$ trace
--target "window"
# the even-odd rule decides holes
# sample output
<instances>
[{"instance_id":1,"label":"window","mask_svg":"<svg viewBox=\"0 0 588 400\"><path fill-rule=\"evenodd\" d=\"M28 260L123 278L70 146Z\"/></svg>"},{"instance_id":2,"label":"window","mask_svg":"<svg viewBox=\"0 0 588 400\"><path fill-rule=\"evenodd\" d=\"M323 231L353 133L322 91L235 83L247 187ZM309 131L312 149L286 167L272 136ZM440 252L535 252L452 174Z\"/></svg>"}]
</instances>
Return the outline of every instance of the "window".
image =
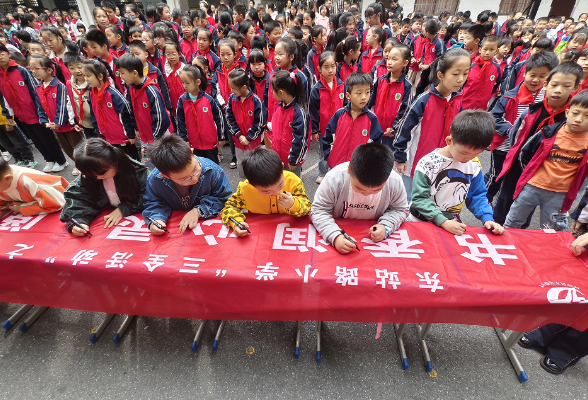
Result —
<instances>
[{"instance_id":1,"label":"window","mask_svg":"<svg viewBox=\"0 0 588 400\"><path fill-rule=\"evenodd\" d=\"M512 12L523 12L530 4L532 0L501 0L498 15L506 15Z\"/></svg>"},{"instance_id":2,"label":"window","mask_svg":"<svg viewBox=\"0 0 588 400\"><path fill-rule=\"evenodd\" d=\"M451 13L455 13L459 4L459 0L416 0L414 8L414 11L419 11L426 15L433 15L437 16L443 12L448 11Z\"/></svg>"}]
</instances>

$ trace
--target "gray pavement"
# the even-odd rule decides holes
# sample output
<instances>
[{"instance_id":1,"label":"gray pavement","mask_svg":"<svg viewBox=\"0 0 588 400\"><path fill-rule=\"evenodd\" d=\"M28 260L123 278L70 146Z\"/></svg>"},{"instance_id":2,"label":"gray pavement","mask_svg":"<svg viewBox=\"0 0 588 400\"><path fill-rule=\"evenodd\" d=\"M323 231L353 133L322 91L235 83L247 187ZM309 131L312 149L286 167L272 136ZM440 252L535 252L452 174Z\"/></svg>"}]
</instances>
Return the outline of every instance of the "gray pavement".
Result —
<instances>
[{"instance_id":1,"label":"gray pavement","mask_svg":"<svg viewBox=\"0 0 588 400\"><path fill-rule=\"evenodd\" d=\"M199 321L167 318L138 317L133 321L119 345L114 344L111 339L123 318L116 316L96 344L88 342L91 329L100 323L104 314L49 308L25 334L15 329L0 339L0 398L47 399L158 399L162 398L193 399L371 399L392 398L415 399L487 399L547 399L551 398L584 399L588 398L588 360L583 360L560 376L549 375L539 365L540 355L534 351L514 348L530 379L526 384L520 384L492 328L444 324L434 325L428 338L429 349L437 377L433 378L425 372L414 326L409 326L405 335L406 348L411 365L407 371L402 371L392 324L384 324L380 338L375 340L376 324L326 322L323 326L321 364L314 361L316 341L313 322L303 322L300 359L293 358L296 322L227 322L218 352L213 352L211 348L218 321L208 321L198 352L192 353L190 346ZM317 150L314 142L308 154L302 179L311 200L317 187ZM239 181L237 172L228 168L230 149L224 147L225 157L222 164L234 189ZM20 306L0 302L0 321L8 318ZM469 212L464 211L463 220L470 225L481 226ZM480 157L485 170L489 164L489 152ZM45 166L40 154L35 151L39 169ZM72 180L70 165L62 175ZM535 217L530 228L538 230L538 221ZM245 350L251 346L255 352L249 356Z\"/></svg>"}]
</instances>

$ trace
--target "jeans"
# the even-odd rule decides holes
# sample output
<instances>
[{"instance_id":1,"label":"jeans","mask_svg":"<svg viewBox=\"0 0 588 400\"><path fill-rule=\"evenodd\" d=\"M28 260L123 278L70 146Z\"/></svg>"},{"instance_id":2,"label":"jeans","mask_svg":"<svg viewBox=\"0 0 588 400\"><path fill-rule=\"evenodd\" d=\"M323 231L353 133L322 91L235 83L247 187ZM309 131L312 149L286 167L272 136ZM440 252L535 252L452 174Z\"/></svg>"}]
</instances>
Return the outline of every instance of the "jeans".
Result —
<instances>
[{"instance_id":1,"label":"jeans","mask_svg":"<svg viewBox=\"0 0 588 400\"><path fill-rule=\"evenodd\" d=\"M526 184L512 205L506 219L504 226L506 228L521 228L535 208L540 205L540 222L541 228L548 226L553 229L558 230L564 230L567 226L567 220L563 223L557 223L551 220L552 214L559 214L561 210L566 193L562 193L550 191Z\"/></svg>"},{"instance_id":2,"label":"jeans","mask_svg":"<svg viewBox=\"0 0 588 400\"><path fill-rule=\"evenodd\" d=\"M539 328L526 334L525 337L531 341L535 345L545 347L547 351L546 356L555 363L560 369L576 363L582 358L588 354L588 330L581 332L566 326L552 323Z\"/></svg>"},{"instance_id":3,"label":"jeans","mask_svg":"<svg viewBox=\"0 0 588 400\"><path fill-rule=\"evenodd\" d=\"M319 171L317 176L324 177L329 170L328 164L326 160L324 158L324 154L322 141L319 141L318 146L319 159L318 164L318 168Z\"/></svg>"},{"instance_id":4,"label":"jeans","mask_svg":"<svg viewBox=\"0 0 588 400\"><path fill-rule=\"evenodd\" d=\"M412 184L413 178L403 174L401 174L402 179L407 195L407 200L410 205L412 198Z\"/></svg>"}]
</instances>

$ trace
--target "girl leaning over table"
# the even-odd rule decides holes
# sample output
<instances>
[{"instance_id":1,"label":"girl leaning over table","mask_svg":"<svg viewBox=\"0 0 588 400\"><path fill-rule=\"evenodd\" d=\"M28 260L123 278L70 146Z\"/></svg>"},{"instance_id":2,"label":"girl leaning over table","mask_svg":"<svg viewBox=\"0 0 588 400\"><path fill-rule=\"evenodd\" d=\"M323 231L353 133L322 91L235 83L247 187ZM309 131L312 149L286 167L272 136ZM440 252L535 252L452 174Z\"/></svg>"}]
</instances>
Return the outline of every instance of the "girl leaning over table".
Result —
<instances>
[{"instance_id":1,"label":"girl leaning over table","mask_svg":"<svg viewBox=\"0 0 588 400\"><path fill-rule=\"evenodd\" d=\"M96 138L90 138L79 144L74 151L75 166L82 173L69 186L64 194L66 203L60 216L61 221L67 223L69 232L77 236L84 236L89 230L89 226L102 210L114 210L104 217L105 228L112 228L123 218L143 211L143 197L146 187L146 182L149 171L144 165L130 158L122 151L102 139ZM81 226L76 226L74 220Z\"/></svg>"}]
</instances>

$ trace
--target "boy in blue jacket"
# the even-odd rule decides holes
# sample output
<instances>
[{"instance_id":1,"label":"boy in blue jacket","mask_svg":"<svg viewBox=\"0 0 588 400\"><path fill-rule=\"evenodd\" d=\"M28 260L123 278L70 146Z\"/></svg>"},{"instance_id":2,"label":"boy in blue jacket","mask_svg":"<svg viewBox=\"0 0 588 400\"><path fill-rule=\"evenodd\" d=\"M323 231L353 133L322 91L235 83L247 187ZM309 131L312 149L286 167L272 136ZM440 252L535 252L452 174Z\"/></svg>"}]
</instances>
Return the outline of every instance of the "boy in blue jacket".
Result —
<instances>
[{"instance_id":1,"label":"boy in blue jacket","mask_svg":"<svg viewBox=\"0 0 588 400\"><path fill-rule=\"evenodd\" d=\"M208 218L217 217L232 193L228 179L224 172L217 164L207 159L194 156L189 145L176 135L169 135L153 143L147 150L152 163L155 167L147 179L143 215L153 235L161 235L165 232L152 224L150 219L157 221L161 226L166 227L172 210L188 211L179 223L179 233L183 234L186 230L195 228L200 218Z\"/></svg>"}]
</instances>

